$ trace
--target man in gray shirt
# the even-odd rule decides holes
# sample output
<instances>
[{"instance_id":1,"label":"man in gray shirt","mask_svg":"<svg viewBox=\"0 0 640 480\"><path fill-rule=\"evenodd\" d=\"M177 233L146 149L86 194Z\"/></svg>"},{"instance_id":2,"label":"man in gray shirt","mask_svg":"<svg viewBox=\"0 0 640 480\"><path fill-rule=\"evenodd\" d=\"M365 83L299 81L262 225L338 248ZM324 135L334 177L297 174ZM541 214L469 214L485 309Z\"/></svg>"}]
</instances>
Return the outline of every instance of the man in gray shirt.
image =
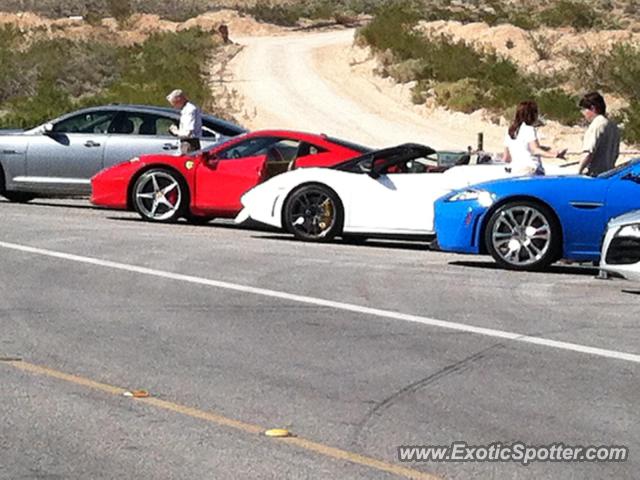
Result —
<instances>
[{"instance_id":1,"label":"man in gray shirt","mask_svg":"<svg viewBox=\"0 0 640 480\"><path fill-rule=\"evenodd\" d=\"M176 89L170 93L167 97L168 102L175 108L181 111L180 123L179 127L173 125L169 128L170 133L178 137L180 141L180 150L183 155L201 149L200 140L202 136L202 115L200 110L197 106L190 102L182 90Z\"/></svg>"},{"instance_id":2,"label":"man in gray shirt","mask_svg":"<svg viewBox=\"0 0 640 480\"><path fill-rule=\"evenodd\" d=\"M594 176L614 168L619 153L620 139L620 132L617 125L606 117L606 105L602 96L597 92L585 94L579 103L582 114L586 120L590 122L583 139L583 151L586 155L580 164L579 173Z\"/></svg>"}]
</instances>

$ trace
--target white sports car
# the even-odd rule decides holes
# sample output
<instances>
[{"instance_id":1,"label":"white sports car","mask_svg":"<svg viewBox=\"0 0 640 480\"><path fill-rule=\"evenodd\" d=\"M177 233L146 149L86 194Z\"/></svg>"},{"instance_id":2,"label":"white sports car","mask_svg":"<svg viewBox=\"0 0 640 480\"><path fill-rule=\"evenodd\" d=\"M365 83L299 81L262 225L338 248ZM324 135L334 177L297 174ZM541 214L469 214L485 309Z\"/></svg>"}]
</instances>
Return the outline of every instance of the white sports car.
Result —
<instances>
[{"instance_id":1,"label":"white sports car","mask_svg":"<svg viewBox=\"0 0 640 480\"><path fill-rule=\"evenodd\" d=\"M630 280L640 281L640 209L612 219L609 223L603 244L600 267L604 271L616 273Z\"/></svg>"},{"instance_id":2,"label":"white sports car","mask_svg":"<svg viewBox=\"0 0 640 480\"><path fill-rule=\"evenodd\" d=\"M505 164L467 165L453 167L441 173L432 173L434 149L419 144L405 144L368 153L330 168L307 168L294 170L278 175L245 193L241 200L244 209L236 218L237 223L249 219L287 230L299 239L309 241L327 241L338 235L403 237L408 236L429 237L434 235L433 203L437 198L454 189L511 175L505 170Z\"/></svg>"}]
</instances>

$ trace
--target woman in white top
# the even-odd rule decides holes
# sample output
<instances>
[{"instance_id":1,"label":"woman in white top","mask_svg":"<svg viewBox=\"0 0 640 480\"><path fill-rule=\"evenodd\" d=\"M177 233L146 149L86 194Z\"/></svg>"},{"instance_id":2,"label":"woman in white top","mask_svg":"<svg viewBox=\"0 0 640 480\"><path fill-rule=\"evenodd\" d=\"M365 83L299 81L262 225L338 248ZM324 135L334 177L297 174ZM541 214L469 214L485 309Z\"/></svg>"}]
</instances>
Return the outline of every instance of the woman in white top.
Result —
<instances>
[{"instance_id":1,"label":"woman in white top","mask_svg":"<svg viewBox=\"0 0 640 480\"><path fill-rule=\"evenodd\" d=\"M526 175L544 175L544 168L540 157L555 158L564 158L566 150L552 150L548 147L539 145L537 133L535 126L538 120L538 107L534 101L524 101L519 104L513 121L505 137L505 144L504 159L510 166L512 174L521 176Z\"/></svg>"}]
</instances>

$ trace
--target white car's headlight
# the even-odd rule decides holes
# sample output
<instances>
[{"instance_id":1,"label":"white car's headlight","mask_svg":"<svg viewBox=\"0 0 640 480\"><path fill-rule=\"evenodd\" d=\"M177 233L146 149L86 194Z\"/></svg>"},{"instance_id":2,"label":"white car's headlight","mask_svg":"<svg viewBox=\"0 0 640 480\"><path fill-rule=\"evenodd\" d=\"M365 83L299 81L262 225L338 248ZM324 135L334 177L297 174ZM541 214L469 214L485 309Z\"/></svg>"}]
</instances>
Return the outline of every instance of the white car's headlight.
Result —
<instances>
[{"instance_id":1,"label":"white car's headlight","mask_svg":"<svg viewBox=\"0 0 640 480\"><path fill-rule=\"evenodd\" d=\"M468 189L457 193L452 196L448 199L449 202L453 202L475 200L482 206L488 207L492 205L496 197L491 193L485 190L472 189Z\"/></svg>"},{"instance_id":2,"label":"white car's headlight","mask_svg":"<svg viewBox=\"0 0 640 480\"><path fill-rule=\"evenodd\" d=\"M640 238L640 224L630 224L632 225L627 225L623 227L616 233L615 237L629 237Z\"/></svg>"}]
</instances>

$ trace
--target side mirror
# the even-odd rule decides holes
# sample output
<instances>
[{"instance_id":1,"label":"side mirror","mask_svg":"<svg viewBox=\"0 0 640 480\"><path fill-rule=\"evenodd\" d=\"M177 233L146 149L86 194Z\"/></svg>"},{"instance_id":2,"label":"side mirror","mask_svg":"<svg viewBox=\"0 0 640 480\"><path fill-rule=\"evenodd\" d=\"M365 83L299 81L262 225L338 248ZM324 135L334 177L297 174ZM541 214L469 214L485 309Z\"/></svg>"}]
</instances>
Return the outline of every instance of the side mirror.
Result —
<instances>
[{"instance_id":1,"label":"side mirror","mask_svg":"<svg viewBox=\"0 0 640 480\"><path fill-rule=\"evenodd\" d=\"M367 173L371 178L376 179L380 178L381 175L380 174L376 169L370 169Z\"/></svg>"},{"instance_id":2,"label":"side mirror","mask_svg":"<svg viewBox=\"0 0 640 480\"><path fill-rule=\"evenodd\" d=\"M211 152L205 152L204 155L204 163L209 167L213 169L214 169L218 166L219 160L215 154Z\"/></svg>"},{"instance_id":3,"label":"side mirror","mask_svg":"<svg viewBox=\"0 0 640 480\"><path fill-rule=\"evenodd\" d=\"M370 159L365 159L358 163L358 167L361 172L365 173L372 178L376 179L380 177L380 176L379 172L374 169L373 166L373 161Z\"/></svg>"},{"instance_id":4,"label":"side mirror","mask_svg":"<svg viewBox=\"0 0 640 480\"><path fill-rule=\"evenodd\" d=\"M52 133L53 133L53 131L54 125L51 123L47 123L43 125L42 132L44 135L48 135Z\"/></svg>"}]
</instances>

